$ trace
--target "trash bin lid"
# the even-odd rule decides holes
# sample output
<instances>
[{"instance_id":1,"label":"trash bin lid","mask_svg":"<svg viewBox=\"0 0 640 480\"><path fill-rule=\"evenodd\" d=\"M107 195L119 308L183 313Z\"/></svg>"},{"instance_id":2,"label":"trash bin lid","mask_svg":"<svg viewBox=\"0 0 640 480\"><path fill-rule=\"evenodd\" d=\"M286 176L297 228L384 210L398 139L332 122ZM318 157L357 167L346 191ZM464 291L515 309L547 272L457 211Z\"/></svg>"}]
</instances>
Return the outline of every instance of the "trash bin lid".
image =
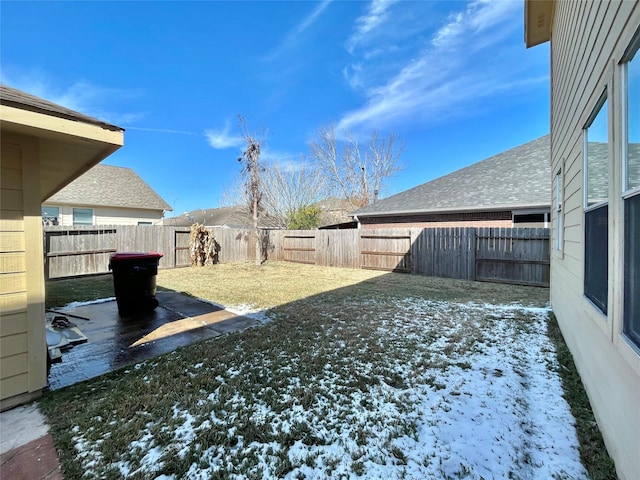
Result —
<instances>
[{"instance_id":1,"label":"trash bin lid","mask_svg":"<svg viewBox=\"0 0 640 480\"><path fill-rule=\"evenodd\" d=\"M115 253L110 256L110 259L118 261L121 260L150 259L158 259L164 256L163 254L156 252L127 252L125 253Z\"/></svg>"}]
</instances>

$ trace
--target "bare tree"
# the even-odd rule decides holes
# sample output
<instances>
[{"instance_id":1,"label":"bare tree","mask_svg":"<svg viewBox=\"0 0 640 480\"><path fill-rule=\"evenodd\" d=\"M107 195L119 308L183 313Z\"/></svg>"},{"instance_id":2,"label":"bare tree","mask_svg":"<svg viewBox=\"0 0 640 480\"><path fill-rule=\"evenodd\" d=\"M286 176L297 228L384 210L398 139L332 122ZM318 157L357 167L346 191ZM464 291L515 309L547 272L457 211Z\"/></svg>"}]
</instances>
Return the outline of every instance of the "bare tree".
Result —
<instances>
[{"instance_id":1,"label":"bare tree","mask_svg":"<svg viewBox=\"0 0 640 480\"><path fill-rule=\"evenodd\" d=\"M311 155L325 174L332 189L339 195L359 207L365 206L374 201L387 186L389 179L400 170L399 159L404 150L404 146L393 133L383 138L376 130L372 131L366 143L362 146L355 136L349 135L346 141L339 142L336 137L334 126L319 128L315 139L309 143Z\"/></svg>"},{"instance_id":2,"label":"bare tree","mask_svg":"<svg viewBox=\"0 0 640 480\"><path fill-rule=\"evenodd\" d=\"M297 212L321 200L325 189L325 175L315 164L306 163L302 158L300 162L283 164L275 163L271 165L266 169L262 178L263 184L263 203L265 210L278 224L282 228L288 228L291 217Z\"/></svg>"},{"instance_id":3,"label":"bare tree","mask_svg":"<svg viewBox=\"0 0 640 480\"><path fill-rule=\"evenodd\" d=\"M239 116L240 128L247 145L241 156L237 159L242 165L241 173L244 179L244 190L251 211L253 216L256 255L255 264L260 266L262 259L261 244L258 226L259 213L262 207L262 186L261 177L264 173L264 169L260 163L261 148L263 143L263 138L258 138L256 134L249 132L246 121L243 116Z\"/></svg>"}]
</instances>

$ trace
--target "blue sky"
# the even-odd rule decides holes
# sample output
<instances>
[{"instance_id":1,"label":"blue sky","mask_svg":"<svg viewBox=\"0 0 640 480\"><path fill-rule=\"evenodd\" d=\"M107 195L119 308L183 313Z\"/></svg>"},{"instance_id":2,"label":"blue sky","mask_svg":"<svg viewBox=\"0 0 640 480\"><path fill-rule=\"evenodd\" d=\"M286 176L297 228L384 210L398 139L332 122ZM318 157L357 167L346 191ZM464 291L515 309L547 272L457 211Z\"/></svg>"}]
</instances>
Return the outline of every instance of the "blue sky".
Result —
<instances>
[{"instance_id":1,"label":"blue sky","mask_svg":"<svg viewBox=\"0 0 640 480\"><path fill-rule=\"evenodd\" d=\"M125 128L125 145L103 163L131 167L178 212L218 206L224 192L240 175L237 159L242 146L237 117L243 114L252 130L267 130L264 162L300 162L308 152L307 144L319 127L333 123L339 132L365 135L374 128L383 133L395 132L406 146L401 162L404 168L382 197L399 192L549 133L549 44L526 50L523 38L523 0L465 1L333 1L63 2L4 2L0 3L0 78L1 82Z\"/></svg>"}]
</instances>

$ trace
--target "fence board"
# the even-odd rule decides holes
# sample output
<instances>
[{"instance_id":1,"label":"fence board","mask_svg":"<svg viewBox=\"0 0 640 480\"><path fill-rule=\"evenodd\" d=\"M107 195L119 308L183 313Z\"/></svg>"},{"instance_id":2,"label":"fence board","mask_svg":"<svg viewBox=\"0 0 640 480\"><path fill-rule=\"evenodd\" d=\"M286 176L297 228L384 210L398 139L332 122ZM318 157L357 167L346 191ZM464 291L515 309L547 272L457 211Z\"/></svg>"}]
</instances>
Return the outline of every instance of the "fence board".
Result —
<instances>
[{"instance_id":1,"label":"fence board","mask_svg":"<svg viewBox=\"0 0 640 480\"><path fill-rule=\"evenodd\" d=\"M401 272L410 273L412 268L411 259L411 240L410 229L369 229L360 231L360 268Z\"/></svg>"},{"instance_id":2,"label":"fence board","mask_svg":"<svg viewBox=\"0 0 640 480\"><path fill-rule=\"evenodd\" d=\"M549 229L533 228L509 229L484 228L478 230L478 246L476 254L476 280L526 285L549 286L549 269L550 265L549 256Z\"/></svg>"},{"instance_id":3,"label":"fence board","mask_svg":"<svg viewBox=\"0 0 640 480\"><path fill-rule=\"evenodd\" d=\"M283 249L285 261L293 262L297 263L316 264L316 231L310 231L292 230L285 233L283 240Z\"/></svg>"}]
</instances>

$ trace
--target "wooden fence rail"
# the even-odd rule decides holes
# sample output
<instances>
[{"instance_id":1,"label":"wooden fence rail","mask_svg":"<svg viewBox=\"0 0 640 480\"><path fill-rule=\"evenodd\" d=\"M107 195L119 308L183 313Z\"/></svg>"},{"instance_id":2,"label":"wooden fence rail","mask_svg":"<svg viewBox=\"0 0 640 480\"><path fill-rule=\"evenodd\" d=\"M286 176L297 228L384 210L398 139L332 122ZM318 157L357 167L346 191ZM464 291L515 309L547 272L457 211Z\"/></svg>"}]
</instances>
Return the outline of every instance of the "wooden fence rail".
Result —
<instances>
[{"instance_id":1,"label":"wooden fence rail","mask_svg":"<svg viewBox=\"0 0 640 480\"><path fill-rule=\"evenodd\" d=\"M304 263L326 266L373 269L411 273L419 275L542 286L549 286L549 230L530 228L513 229L499 228L448 228L432 229L399 228L395 229L309 230L263 230L259 232L263 259ZM162 226L136 226L74 227L46 226L44 230L45 258L45 271L48 279L108 272L109 257L113 252L140 251L156 251L164 254L159 264L159 268L172 268L190 265L189 230L184 227ZM251 260L255 258L255 238L251 230L216 227L212 229L220 246L219 261L225 263Z\"/></svg>"}]
</instances>

